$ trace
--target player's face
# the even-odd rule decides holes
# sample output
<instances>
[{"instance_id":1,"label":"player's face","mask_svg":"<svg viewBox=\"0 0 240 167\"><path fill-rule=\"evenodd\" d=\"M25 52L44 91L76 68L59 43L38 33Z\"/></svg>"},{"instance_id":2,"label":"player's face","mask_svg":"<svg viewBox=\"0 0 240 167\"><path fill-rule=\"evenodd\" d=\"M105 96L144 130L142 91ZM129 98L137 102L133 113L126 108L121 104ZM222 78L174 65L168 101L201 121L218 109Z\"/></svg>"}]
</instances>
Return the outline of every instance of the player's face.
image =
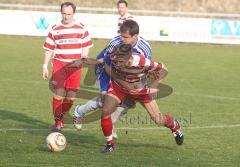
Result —
<instances>
[{"instance_id":1,"label":"player's face","mask_svg":"<svg viewBox=\"0 0 240 167\"><path fill-rule=\"evenodd\" d=\"M63 24L68 25L72 24L74 22L73 15L74 15L73 8L70 6L63 6L61 13L62 15L62 20Z\"/></svg>"},{"instance_id":2,"label":"player's face","mask_svg":"<svg viewBox=\"0 0 240 167\"><path fill-rule=\"evenodd\" d=\"M125 3L120 3L118 6L118 12L120 16L124 16L127 12L127 5L126 7Z\"/></svg>"},{"instance_id":3,"label":"player's face","mask_svg":"<svg viewBox=\"0 0 240 167\"><path fill-rule=\"evenodd\" d=\"M125 33L120 33L121 35L122 40L124 44L129 44L133 46L135 46L133 45L137 42L138 36L137 34L136 34L132 36L127 32Z\"/></svg>"}]
</instances>

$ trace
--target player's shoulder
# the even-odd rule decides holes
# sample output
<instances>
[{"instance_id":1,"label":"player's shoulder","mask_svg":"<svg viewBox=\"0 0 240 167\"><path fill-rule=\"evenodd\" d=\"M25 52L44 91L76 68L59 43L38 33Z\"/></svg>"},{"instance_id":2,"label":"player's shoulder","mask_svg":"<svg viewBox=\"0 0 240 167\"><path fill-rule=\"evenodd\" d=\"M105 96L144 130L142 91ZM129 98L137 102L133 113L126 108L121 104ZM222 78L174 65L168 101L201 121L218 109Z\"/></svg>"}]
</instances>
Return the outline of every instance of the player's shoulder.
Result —
<instances>
[{"instance_id":1,"label":"player's shoulder","mask_svg":"<svg viewBox=\"0 0 240 167\"><path fill-rule=\"evenodd\" d=\"M150 42L148 42L142 37L140 35L137 43L138 46L136 47L144 48L145 52L150 52L147 54L151 54L151 47L149 43Z\"/></svg>"},{"instance_id":2,"label":"player's shoulder","mask_svg":"<svg viewBox=\"0 0 240 167\"><path fill-rule=\"evenodd\" d=\"M112 39L111 39L109 43L112 43L118 41L122 41L121 36L122 35L118 35L116 36Z\"/></svg>"},{"instance_id":3,"label":"player's shoulder","mask_svg":"<svg viewBox=\"0 0 240 167\"><path fill-rule=\"evenodd\" d=\"M115 37L111 40L110 41L107 48L109 48L110 46L110 48L114 47L118 47L122 42L122 39L120 35L119 35Z\"/></svg>"},{"instance_id":4,"label":"player's shoulder","mask_svg":"<svg viewBox=\"0 0 240 167\"><path fill-rule=\"evenodd\" d=\"M86 25L80 22L75 22L75 26L77 26L77 27L82 29L86 28Z\"/></svg>"},{"instance_id":5,"label":"player's shoulder","mask_svg":"<svg viewBox=\"0 0 240 167\"><path fill-rule=\"evenodd\" d=\"M56 30L63 25L62 24L61 22L59 22L55 23L52 27L51 26L52 30Z\"/></svg>"},{"instance_id":6,"label":"player's shoulder","mask_svg":"<svg viewBox=\"0 0 240 167\"><path fill-rule=\"evenodd\" d=\"M130 14L129 13L126 17L127 20L133 20L135 18Z\"/></svg>"},{"instance_id":7,"label":"player's shoulder","mask_svg":"<svg viewBox=\"0 0 240 167\"><path fill-rule=\"evenodd\" d=\"M151 45L146 41L147 40L142 37L140 35L139 38L138 42L145 44L149 46Z\"/></svg>"}]
</instances>

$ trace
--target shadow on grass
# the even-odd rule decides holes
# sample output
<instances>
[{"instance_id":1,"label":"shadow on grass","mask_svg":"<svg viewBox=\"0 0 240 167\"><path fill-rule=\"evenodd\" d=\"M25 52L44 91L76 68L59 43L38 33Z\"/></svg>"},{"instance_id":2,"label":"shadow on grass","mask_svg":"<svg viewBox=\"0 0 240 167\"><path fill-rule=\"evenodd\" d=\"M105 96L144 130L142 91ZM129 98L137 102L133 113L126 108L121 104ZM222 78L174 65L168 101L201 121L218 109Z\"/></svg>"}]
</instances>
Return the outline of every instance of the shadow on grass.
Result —
<instances>
[{"instance_id":1,"label":"shadow on grass","mask_svg":"<svg viewBox=\"0 0 240 167\"><path fill-rule=\"evenodd\" d=\"M34 137L39 136L39 137L44 139L42 144L45 145L45 138L48 134L52 132L51 130L51 126L45 122L32 118L27 115L22 113L12 112L13 111L0 110L0 117L1 121L8 121L9 123L8 122L9 126L1 127L1 131L10 132L22 132L25 134L30 134L34 136ZM70 131L68 130L64 131L64 130L60 132L65 135L69 144L77 145L86 144L94 144L99 143L99 141L94 135L88 134L90 132L84 131L76 131L72 130ZM46 151L47 150L45 147L39 146L38 150L42 151Z\"/></svg>"},{"instance_id":2,"label":"shadow on grass","mask_svg":"<svg viewBox=\"0 0 240 167\"><path fill-rule=\"evenodd\" d=\"M12 112L13 111L0 110L0 117L1 121L9 120L10 124L11 123L11 127L9 124L9 127L5 127L7 129L18 128L46 128L50 126L45 122L32 118L27 115L22 113ZM13 121L18 121L16 122L12 122ZM1 127L1 128L5 128L3 127Z\"/></svg>"}]
</instances>

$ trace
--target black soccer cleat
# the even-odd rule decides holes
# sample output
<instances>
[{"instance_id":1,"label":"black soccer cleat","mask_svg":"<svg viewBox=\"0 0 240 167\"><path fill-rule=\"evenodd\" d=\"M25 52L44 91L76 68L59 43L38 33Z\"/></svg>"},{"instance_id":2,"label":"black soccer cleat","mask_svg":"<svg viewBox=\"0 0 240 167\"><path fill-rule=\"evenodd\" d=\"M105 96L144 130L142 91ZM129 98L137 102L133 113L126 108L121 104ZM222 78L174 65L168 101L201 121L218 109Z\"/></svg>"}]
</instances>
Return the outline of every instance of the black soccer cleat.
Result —
<instances>
[{"instance_id":1,"label":"black soccer cleat","mask_svg":"<svg viewBox=\"0 0 240 167\"><path fill-rule=\"evenodd\" d=\"M114 151L114 145L112 144L108 144L105 146L104 147L101 151L101 153L108 153Z\"/></svg>"},{"instance_id":2,"label":"black soccer cleat","mask_svg":"<svg viewBox=\"0 0 240 167\"><path fill-rule=\"evenodd\" d=\"M184 137L182 132L181 129L179 129L175 132L173 132L173 134L175 138L175 140L178 145L182 145L184 140Z\"/></svg>"},{"instance_id":3,"label":"black soccer cleat","mask_svg":"<svg viewBox=\"0 0 240 167\"><path fill-rule=\"evenodd\" d=\"M178 122L176 121L174 121L174 129L173 127L172 132L174 136L175 140L178 145L182 145L184 140L184 138L182 130L181 131L180 126Z\"/></svg>"},{"instance_id":4,"label":"black soccer cleat","mask_svg":"<svg viewBox=\"0 0 240 167\"><path fill-rule=\"evenodd\" d=\"M56 132L60 132L61 131L63 127L63 123L60 121L56 121L51 130L51 131Z\"/></svg>"}]
</instances>

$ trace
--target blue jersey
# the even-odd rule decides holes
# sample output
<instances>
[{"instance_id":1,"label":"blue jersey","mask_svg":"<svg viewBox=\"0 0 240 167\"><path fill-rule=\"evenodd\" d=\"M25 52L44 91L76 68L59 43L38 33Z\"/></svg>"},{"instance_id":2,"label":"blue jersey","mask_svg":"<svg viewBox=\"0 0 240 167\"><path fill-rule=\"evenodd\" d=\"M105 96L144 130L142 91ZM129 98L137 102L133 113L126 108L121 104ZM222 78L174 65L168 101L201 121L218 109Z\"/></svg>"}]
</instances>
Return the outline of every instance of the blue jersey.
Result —
<instances>
[{"instance_id":1,"label":"blue jersey","mask_svg":"<svg viewBox=\"0 0 240 167\"><path fill-rule=\"evenodd\" d=\"M148 42L143 39L143 38L138 36L138 39L136 43L133 47L132 51L140 54L144 56L149 59L153 58L152 57L152 51L150 46ZM117 48L123 43L121 36L119 35L112 39L106 48L102 51L101 51L97 57L97 59L106 58L105 62L106 61L110 61L109 59L109 55ZM107 91L109 87L110 78L103 68L105 66L103 65L98 65L95 70L98 77L100 89L100 92L107 92ZM109 64L108 62L107 64Z\"/></svg>"},{"instance_id":2,"label":"blue jersey","mask_svg":"<svg viewBox=\"0 0 240 167\"><path fill-rule=\"evenodd\" d=\"M138 36L138 39L136 43L133 47L133 50L132 51L140 54L145 56L146 58L151 59L152 57L152 53L151 48L148 42L142 38L143 37ZM111 53L118 47L123 43L121 36L122 35L119 35L112 39L108 45L105 50L105 54L109 54Z\"/></svg>"}]
</instances>

